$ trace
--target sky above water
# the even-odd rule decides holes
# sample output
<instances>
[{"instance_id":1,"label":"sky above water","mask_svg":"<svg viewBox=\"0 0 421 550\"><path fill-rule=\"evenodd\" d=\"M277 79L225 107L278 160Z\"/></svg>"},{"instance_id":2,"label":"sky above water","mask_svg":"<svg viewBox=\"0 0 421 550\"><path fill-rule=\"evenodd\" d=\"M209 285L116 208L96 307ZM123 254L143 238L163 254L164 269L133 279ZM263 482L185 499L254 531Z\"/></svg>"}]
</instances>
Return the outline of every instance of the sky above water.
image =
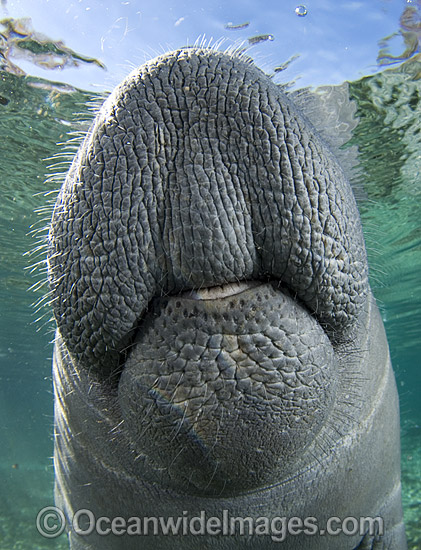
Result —
<instances>
[{"instance_id":1,"label":"sky above water","mask_svg":"<svg viewBox=\"0 0 421 550\"><path fill-rule=\"evenodd\" d=\"M417 0L310 0L303 2L288 0L223 0L102 0L1 0L0 18L11 17L15 18L30 17L35 31L43 34L55 41L62 40L67 47L81 54L99 59L107 66L107 72L92 64L52 71L40 68L25 60L19 59L19 66L29 74L51 80L65 82L77 87L99 91L111 88L120 81L131 68L160 53L193 43L200 37L213 42L223 39L226 46L260 35L270 35L272 39L261 42L250 49L249 53L266 72L270 72L294 55L300 55L276 80L280 82L298 79L299 86L341 83L345 80L354 80L377 70L376 60L379 49L378 41L399 29L399 17L407 4ZM250 24L245 28L234 30L225 28L230 23L234 25ZM402 52L402 40L399 36L394 42L397 51ZM296 12L297 7L306 16L299 16Z\"/></svg>"}]
</instances>

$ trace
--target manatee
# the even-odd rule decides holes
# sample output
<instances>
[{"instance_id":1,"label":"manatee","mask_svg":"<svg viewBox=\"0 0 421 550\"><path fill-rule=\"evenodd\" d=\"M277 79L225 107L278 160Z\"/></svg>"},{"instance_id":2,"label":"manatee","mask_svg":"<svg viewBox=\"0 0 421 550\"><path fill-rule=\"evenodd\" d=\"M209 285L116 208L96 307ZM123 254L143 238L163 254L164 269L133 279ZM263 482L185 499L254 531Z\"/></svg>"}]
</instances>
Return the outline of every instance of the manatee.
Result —
<instances>
[{"instance_id":1,"label":"manatee","mask_svg":"<svg viewBox=\"0 0 421 550\"><path fill-rule=\"evenodd\" d=\"M159 56L133 71L104 102L71 164L55 205L49 232L48 270L56 330L53 364L55 400L55 499L65 516L71 549L273 549L281 545L289 550L406 549L401 503L398 397L382 320L369 286L366 251L356 200L339 156L295 100L243 54L191 46Z\"/></svg>"}]
</instances>

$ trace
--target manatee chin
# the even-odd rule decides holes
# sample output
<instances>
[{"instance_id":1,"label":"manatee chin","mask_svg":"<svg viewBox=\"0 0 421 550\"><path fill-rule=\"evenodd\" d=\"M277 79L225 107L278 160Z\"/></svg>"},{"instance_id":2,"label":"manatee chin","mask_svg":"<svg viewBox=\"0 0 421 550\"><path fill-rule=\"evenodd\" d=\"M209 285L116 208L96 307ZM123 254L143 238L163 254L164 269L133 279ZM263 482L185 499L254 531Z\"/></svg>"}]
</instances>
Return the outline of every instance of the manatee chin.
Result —
<instances>
[{"instance_id":1,"label":"manatee chin","mask_svg":"<svg viewBox=\"0 0 421 550\"><path fill-rule=\"evenodd\" d=\"M155 300L152 309L139 327L137 337L130 351L119 382L118 398L126 427L134 441L137 453L148 455L157 470L166 472L173 488L199 494L230 495L268 485L293 473L297 458L312 442L330 413L337 383L337 367L333 348L317 321L302 307L272 284L254 284L224 287Z\"/></svg>"}]
</instances>

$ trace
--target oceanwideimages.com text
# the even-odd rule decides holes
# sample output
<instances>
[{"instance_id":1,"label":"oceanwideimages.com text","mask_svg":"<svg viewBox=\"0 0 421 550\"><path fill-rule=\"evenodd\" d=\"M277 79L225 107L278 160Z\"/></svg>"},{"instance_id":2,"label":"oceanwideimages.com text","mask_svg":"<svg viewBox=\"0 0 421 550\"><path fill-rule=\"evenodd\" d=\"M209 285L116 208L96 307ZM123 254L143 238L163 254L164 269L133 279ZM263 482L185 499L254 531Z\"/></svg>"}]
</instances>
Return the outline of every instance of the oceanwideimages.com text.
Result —
<instances>
[{"instance_id":1,"label":"oceanwideimages.com text","mask_svg":"<svg viewBox=\"0 0 421 550\"><path fill-rule=\"evenodd\" d=\"M223 510L220 516L209 515L203 510L194 515L184 510L181 516L155 517L119 517L109 518L104 516L96 517L92 511L87 509L81 509L75 513L69 526L78 536L87 536L95 533L101 536L115 535L142 536L239 536L270 536L274 542L283 542L287 536L308 535L306 536L323 535L335 536L342 534L350 536L359 535L383 535L383 519L379 517L332 517L328 519L324 527L320 526L316 517L283 517L279 516L271 517L242 517L230 515L229 510ZM50 506L39 511L36 522L38 532L45 537L54 538L62 534L66 527L66 519L64 513L58 507Z\"/></svg>"}]
</instances>

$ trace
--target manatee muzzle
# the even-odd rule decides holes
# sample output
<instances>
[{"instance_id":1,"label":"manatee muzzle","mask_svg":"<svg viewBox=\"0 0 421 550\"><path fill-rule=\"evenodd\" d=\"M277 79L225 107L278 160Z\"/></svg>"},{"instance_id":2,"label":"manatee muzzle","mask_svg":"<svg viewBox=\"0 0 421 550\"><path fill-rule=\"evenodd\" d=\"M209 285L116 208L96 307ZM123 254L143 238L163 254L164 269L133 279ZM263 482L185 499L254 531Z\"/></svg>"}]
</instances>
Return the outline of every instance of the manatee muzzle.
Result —
<instances>
[{"instance_id":1,"label":"manatee muzzle","mask_svg":"<svg viewBox=\"0 0 421 550\"><path fill-rule=\"evenodd\" d=\"M357 207L347 179L332 151L288 96L245 56L198 48L186 48L158 57L133 72L106 100L74 159L56 203L50 229L48 265L52 302L59 332L74 363L104 387L112 380L116 399L117 419L139 464L147 464L156 480L178 490L213 495L246 491L286 477L326 423L335 400L338 344L350 339L366 300L368 285L366 254Z\"/></svg>"}]
</instances>

